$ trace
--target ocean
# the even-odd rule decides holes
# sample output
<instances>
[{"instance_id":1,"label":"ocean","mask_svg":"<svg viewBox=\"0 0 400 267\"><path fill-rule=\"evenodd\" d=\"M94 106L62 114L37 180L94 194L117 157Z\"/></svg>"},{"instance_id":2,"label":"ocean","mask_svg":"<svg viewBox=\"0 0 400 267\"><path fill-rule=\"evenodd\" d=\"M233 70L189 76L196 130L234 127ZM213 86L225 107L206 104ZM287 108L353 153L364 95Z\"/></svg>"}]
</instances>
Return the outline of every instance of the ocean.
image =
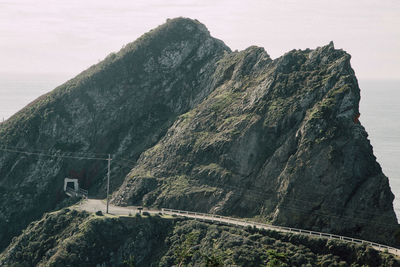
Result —
<instances>
[{"instance_id":1,"label":"ocean","mask_svg":"<svg viewBox=\"0 0 400 267\"><path fill-rule=\"evenodd\" d=\"M50 91L67 80L72 77L72 75L64 74L33 74L0 73L0 121L5 120L41 95Z\"/></svg>"},{"instance_id":2,"label":"ocean","mask_svg":"<svg viewBox=\"0 0 400 267\"><path fill-rule=\"evenodd\" d=\"M400 106L398 102L400 98L400 81L379 80L359 80L361 92L360 112L361 114L360 121L367 131L376 157L382 168L385 175L389 177L390 186L395 196L394 206L398 219L400 214L400 169L397 165L400 160L400 121L398 117L400 113ZM64 82L73 77L73 75L65 74L10 74L0 73L0 120L5 120L39 96L53 89Z\"/></svg>"},{"instance_id":3,"label":"ocean","mask_svg":"<svg viewBox=\"0 0 400 267\"><path fill-rule=\"evenodd\" d=\"M400 122L399 118L400 112L400 106L398 102L400 98L400 80L396 81L384 80L359 80L359 84L361 92L360 109L360 121L367 131L369 135L369 139L373 147L374 154L382 168L384 173L389 179L390 186L395 196L394 205L398 220L400 217L400 136Z\"/></svg>"}]
</instances>

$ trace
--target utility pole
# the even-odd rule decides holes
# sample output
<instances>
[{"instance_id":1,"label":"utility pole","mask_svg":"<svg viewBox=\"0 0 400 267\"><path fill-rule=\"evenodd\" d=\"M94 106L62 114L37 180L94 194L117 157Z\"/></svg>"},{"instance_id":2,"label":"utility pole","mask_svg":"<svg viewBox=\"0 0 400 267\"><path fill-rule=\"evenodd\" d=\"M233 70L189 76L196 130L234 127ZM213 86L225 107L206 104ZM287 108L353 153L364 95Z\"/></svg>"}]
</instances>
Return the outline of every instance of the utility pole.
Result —
<instances>
[{"instance_id":1,"label":"utility pole","mask_svg":"<svg viewBox=\"0 0 400 267\"><path fill-rule=\"evenodd\" d=\"M110 168L111 160L111 156L109 153L108 157L107 162L108 160L108 165L107 182L107 203L106 212L108 215L109 211L109 193L110 177Z\"/></svg>"}]
</instances>

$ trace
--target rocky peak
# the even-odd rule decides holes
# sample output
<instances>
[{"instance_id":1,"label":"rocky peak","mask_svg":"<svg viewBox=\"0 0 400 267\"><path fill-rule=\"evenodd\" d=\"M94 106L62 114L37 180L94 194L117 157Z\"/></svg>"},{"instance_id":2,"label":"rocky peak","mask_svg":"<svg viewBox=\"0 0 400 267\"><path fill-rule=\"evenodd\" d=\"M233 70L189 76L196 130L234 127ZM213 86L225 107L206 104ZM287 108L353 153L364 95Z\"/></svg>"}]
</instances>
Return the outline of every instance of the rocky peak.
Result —
<instances>
[{"instance_id":1,"label":"rocky peak","mask_svg":"<svg viewBox=\"0 0 400 267\"><path fill-rule=\"evenodd\" d=\"M143 151L154 145L165 133L177 117L193 108L215 89L213 76L218 60L231 50L221 41L211 37L204 25L194 20L179 18L171 20L144 35L134 42L127 45L119 52L110 54L105 59L49 93L39 98L6 121L0 129L0 146L32 152L45 151L49 154L103 158L109 153L113 155L111 186L112 191L119 186L135 161ZM63 181L65 177L78 178L82 188L89 189L89 196L105 197L106 167L105 161L38 156L27 156L22 154L1 152L0 157L0 248L4 247L8 241L32 220L51 209L64 200Z\"/></svg>"},{"instance_id":2,"label":"rocky peak","mask_svg":"<svg viewBox=\"0 0 400 267\"><path fill-rule=\"evenodd\" d=\"M392 206L393 197L388 182L374 156L365 130L358 121L359 88L347 53L334 48L333 43L311 50L294 50L273 61L263 48L253 46L243 51L233 52L221 41L211 37L204 25L194 20L179 18L171 20L146 34L54 90L33 102L4 123L0 129L0 146L28 151L42 151L58 155L104 157L104 152L113 154L111 184L114 203L121 205L135 204L209 212L233 216L254 217L274 223L349 235L388 243L393 241L393 233L398 224ZM63 181L64 177L77 178L83 188L88 189L90 197L105 197L106 161L79 160L65 157L28 156L9 152L0 154L0 249L4 246L30 222L45 212L64 202Z\"/></svg>"},{"instance_id":3,"label":"rocky peak","mask_svg":"<svg viewBox=\"0 0 400 267\"><path fill-rule=\"evenodd\" d=\"M393 195L390 191L387 178L383 174L374 156L364 128L360 124L357 119L360 96L357 82L350 64L350 57L344 50L337 50L331 44L311 50L294 50L273 61L262 48L251 47L243 51L228 54L219 61L215 75L216 89L194 109L178 118L162 139L152 148L143 153L119 190L114 195L114 202L121 205L137 204L173 208L247 217L259 216L274 223L323 231L350 235L387 242L397 223L392 205ZM391 229L380 227L390 225Z\"/></svg>"}]
</instances>

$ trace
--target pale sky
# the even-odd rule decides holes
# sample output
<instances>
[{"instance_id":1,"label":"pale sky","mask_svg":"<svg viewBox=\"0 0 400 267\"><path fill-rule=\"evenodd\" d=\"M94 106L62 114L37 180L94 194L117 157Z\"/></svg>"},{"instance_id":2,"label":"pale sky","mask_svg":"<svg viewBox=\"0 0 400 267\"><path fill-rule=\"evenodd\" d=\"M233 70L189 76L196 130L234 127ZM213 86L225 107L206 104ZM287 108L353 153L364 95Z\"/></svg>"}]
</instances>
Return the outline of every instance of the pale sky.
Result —
<instances>
[{"instance_id":1,"label":"pale sky","mask_svg":"<svg viewBox=\"0 0 400 267\"><path fill-rule=\"evenodd\" d=\"M0 0L0 72L51 73L68 73L72 77L112 52L118 51L122 46L137 39L140 35L165 22L167 18L182 16L197 19L206 25L213 36L222 40L233 50L241 50L251 45L263 46L273 59L293 49L313 48L327 44L333 39L336 48L341 48L352 54L352 65L359 79L400 79L400 0L246 0L203 0L199 1L187 0L113 0L72 0L66 1L44 0Z\"/></svg>"}]
</instances>

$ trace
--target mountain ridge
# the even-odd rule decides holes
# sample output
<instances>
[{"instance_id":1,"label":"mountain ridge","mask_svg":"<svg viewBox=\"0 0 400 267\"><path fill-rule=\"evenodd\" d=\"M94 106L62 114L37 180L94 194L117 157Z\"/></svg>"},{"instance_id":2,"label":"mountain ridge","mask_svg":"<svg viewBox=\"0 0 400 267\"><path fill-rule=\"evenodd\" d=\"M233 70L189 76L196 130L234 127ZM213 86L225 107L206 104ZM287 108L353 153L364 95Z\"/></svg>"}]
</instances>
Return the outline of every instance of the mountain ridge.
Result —
<instances>
[{"instance_id":1,"label":"mountain ridge","mask_svg":"<svg viewBox=\"0 0 400 267\"><path fill-rule=\"evenodd\" d=\"M136 41L126 46L118 53L111 54L103 61L93 66L49 93L42 96L2 124L0 131L0 143L2 147L16 147L20 150L30 151L45 150L55 154L66 152L84 153L91 155L102 153L113 154L115 164L121 158L128 158L134 162L141 152L152 145L169 127L177 116L185 112L207 95L212 87L212 74L214 70L214 62L224 55L224 51L231 51L222 42L210 36L204 25L196 21L179 18L171 21L144 35ZM3 248L9 240L31 221L57 205L65 198L63 190L63 178L68 177L79 179L82 187L90 190L92 196L105 197L106 174L106 164L100 161L88 161L72 159L37 157L3 152L0 156L0 195L1 203L0 212L0 247ZM112 166L111 189L118 188L128 170L126 161Z\"/></svg>"},{"instance_id":2,"label":"mountain ridge","mask_svg":"<svg viewBox=\"0 0 400 267\"><path fill-rule=\"evenodd\" d=\"M240 216L256 217L276 223L358 236L391 244L395 243L397 223L392 205L393 197L388 182L374 156L365 130L358 121L359 90L357 80L350 64L350 55L343 51L335 49L333 43L311 50L293 50L273 60L263 48L253 46L239 52L233 52L221 41L212 37L204 25L194 20L180 18L171 20L146 34L54 90L38 99L13 116L0 127L0 143L2 147L16 147L30 151L43 150L58 153L68 152L93 154L106 152L113 155L111 186L114 202L121 205L138 204L172 207ZM0 161L0 250L32 221L66 201L62 189L63 179L67 176L78 179L83 187L90 190L91 196L105 197L106 166L104 162L89 162L60 159L32 158L10 153L1 153ZM134 166L121 162L122 158L135 162Z\"/></svg>"},{"instance_id":3,"label":"mountain ridge","mask_svg":"<svg viewBox=\"0 0 400 267\"><path fill-rule=\"evenodd\" d=\"M221 59L221 69L216 71L222 79L215 90L197 107L179 118L156 146L143 153L114 198L116 204L140 204L248 217L263 215L274 223L309 229L371 237L368 233L376 233L384 225L395 225L397 221L391 205L393 198L388 182L374 156L367 158L373 152L369 141L363 139L368 135L358 121L358 103L360 98L358 84L350 65L350 55L341 50L335 50L332 43L314 50L294 50L273 61L262 48L251 47L243 51L231 54ZM369 204L379 206L379 211L356 201L358 190L374 195L376 191L380 192L380 198ZM379 229L360 230L372 220L376 220ZM338 162L337 158L346 156L352 167L346 162ZM308 181L307 177L319 177L317 181ZM311 173L307 174L307 166L313 166ZM391 237L387 234L383 234L381 241ZM338 213L342 218L338 220L333 219ZM292 189L303 191L291 194ZM338 188L331 193L333 185ZM324 188L324 193L315 193ZM311 153L313 146L319 147ZM373 189L373 185L378 185L379 189ZM360 207L347 208L355 204ZM337 175L342 181L335 181ZM310 159L307 164L303 157ZM347 190L350 185L352 191ZM347 222L343 228L343 221Z\"/></svg>"}]
</instances>

